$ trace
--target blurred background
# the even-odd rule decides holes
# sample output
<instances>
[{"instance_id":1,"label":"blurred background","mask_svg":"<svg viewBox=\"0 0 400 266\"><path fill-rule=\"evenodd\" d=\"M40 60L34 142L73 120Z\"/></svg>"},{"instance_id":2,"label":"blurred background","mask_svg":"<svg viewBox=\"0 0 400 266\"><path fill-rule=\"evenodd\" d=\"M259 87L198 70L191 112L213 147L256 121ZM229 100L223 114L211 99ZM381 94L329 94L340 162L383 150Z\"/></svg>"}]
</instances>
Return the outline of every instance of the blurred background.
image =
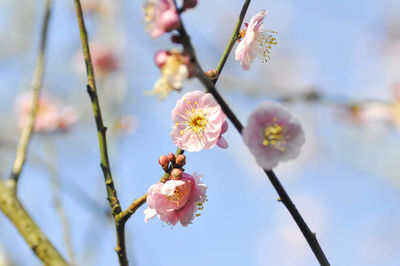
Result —
<instances>
[{"instance_id":1,"label":"blurred background","mask_svg":"<svg viewBox=\"0 0 400 266\"><path fill-rule=\"evenodd\" d=\"M265 99L280 101L302 122L307 140L298 159L280 165L275 169L279 178L311 229L316 232L321 245L332 265L400 265L400 18L400 2L396 0L315 1L271 0L267 1L252 1L245 22L262 9L270 10L264 22L266 28L277 31L278 46L273 48L270 62L263 64L256 60L249 72L243 71L232 54L228 60L217 86L243 123L256 105ZM77 265L116 265L114 224L110 216L99 159L97 135L86 86L86 77L73 1L54 1L49 28L47 59L43 84L43 95L50 98L58 108L70 110L74 115L68 126L34 134L19 186L19 197L32 216L64 256ZM189 227L167 225L156 218L144 224L143 205L127 223L127 243L129 259L132 265L184 266L223 265L318 265L305 240L284 206L276 200L278 196L230 123L230 129L225 135L230 147L226 150L215 148L197 153L187 153L186 172L199 172L208 186L206 207ZM141 7L143 1L107 0L82 0L93 55L104 122L108 127L108 141L112 170L123 209L145 193L150 185L157 182L163 173L157 162L160 155L176 151L169 135L171 127L170 112L184 92L204 88L195 80L186 81L182 93L174 92L164 101L143 94L151 89L161 73L152 60L156 50L175 47L166 35L154 41L146 32ZM45 1L26 0L22 1L0 0L0 9L0 171L2 178L9 177L19 136L19 123L15 101L29 89L37 54ZM183 20L195 46L200 62L205 70L215 68L229 39L243 2L238 0L200 1L196 8L183 14ZM37 265L41 264L6 217L0 213L0 265Z\"/></svg>"}]
</instances>

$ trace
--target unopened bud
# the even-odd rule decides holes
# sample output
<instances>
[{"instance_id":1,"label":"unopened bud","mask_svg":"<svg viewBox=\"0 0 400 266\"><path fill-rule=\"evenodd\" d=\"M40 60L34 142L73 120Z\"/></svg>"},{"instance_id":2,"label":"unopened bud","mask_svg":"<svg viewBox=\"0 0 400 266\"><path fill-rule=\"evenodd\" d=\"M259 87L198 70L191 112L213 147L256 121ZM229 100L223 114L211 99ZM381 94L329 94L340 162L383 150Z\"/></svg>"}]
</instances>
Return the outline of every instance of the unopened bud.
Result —
<instances>
[{"instance_id":1,"label":"unopened bud","mask_svg":"<svg viewBox=\"0 0 400 266\"><path fill-rule=\"evenodd\" d=\"M154 57L155 62L158 67L160 68L166 63L168 55L168 53L167 51L159 50L161 51L157 51Z\"/></svg>"},{"instance_id":2,"label":"unopened bud","mask_svg":"<svg viewBox=\"0 0 400 266\"><path fill-rule=\"evenodd\" d=\"M167 168L169 164L169 160L167 156L165 155L163 155L159 157L159 161L158 161L160 165L161 165L163 169Z\"/></svg>"},{"instance_id":3,"label":"unopened bud","mask_svg":"<svg viewBox=\"0 0 400 266\"><path fill-rule=\"evenodd\" d=\"M210 70L205 73L209 78L210 80L214 80L218 78L219 74L216 70Z\"/></svg>"},{"instance_id":4,"label":"unopened bud","mask_svg":"<svg viewBox=\"0 0 400 266\"><path fill-rule=\"evenodd\" d=\"M176 161L175 160L175 155L173 153L169 153L168 155L168 159L172 162Z\"/></svg>"},{"instance_id":5,"label":"unopened bud","mask_svg":"<svg viewBox=\"0 0 400 266\"><path fill-rule=\"evenodd\" d=\"M166 32L169 32L180 27L180 19L178 14L176 10L172 9L166 11L161 15L160 22Z\"/></svg>"},{"instance_id":6,"label":"unopened bud","mask_svg":"<svg viewBox=\"0 0 400 266\"><path fill-rule=\"evenodd\" d=\"M181 169L177 168L175 168L171 171L170 178L170 179L174 180L178 180L181 179L182 175L182 173L183 173Z\"/></svg>"},{"instance_id":7,"label":"unopened bud","mask_svg":"<svg viewBox=\"0 0 400 266\"><path fill-rule=\"evenodd\" d=\"M185 165L186 163L186 159L185 155L181 154L177 156L175 161L176 165L176 166L181 167Z\"/></svg>"}]
</instances>

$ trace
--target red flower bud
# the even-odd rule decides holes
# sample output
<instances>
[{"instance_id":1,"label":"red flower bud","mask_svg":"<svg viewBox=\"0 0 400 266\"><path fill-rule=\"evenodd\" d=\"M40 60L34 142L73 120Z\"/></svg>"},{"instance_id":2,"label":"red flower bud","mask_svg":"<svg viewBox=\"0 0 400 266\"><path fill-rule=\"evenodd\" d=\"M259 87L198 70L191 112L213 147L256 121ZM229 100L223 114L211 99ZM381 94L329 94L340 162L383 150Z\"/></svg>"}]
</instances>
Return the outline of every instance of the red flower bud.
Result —
<instances>
[{"instance_id":1,"label":"red flower bud","mask_svg":"<svg viewBox=\"0 0 400 266\"><path fill-rule=\"evenodd\" d=\"M175 161L176 165L176 166L181 167L185 165L186 163L186 159L185 155L181 154L177 156Z\"/></svg>"},{"instance_id":2,"label":"red flower bud","mask_svg":"<svg viewBox=\"0 0 400 266\"><path fill-rule=\"evenodd\" d=\"M169 160L167 156L165 155L163 155L159 157L159 161L158 161L160 165L161 165L163 169L168 167L169 163Z\"/></svg>"},{"instance_id":3,"label":"red flower bud","mask_svg":"<svg viewBox=\"0 0 400 266\"><path fill-rule=\"evenodd\" d=\"M181 169L177 168L175 168L171 171L170 178L170 179L174 180L178 180L181 179L183 173Z\"/></svg>"},{"instance_id":4,"label":"red flower bud","mask_svg":"<svg viewBox=\"0 0 400 266\"><path fill-rule=\"evenodd\" d=\"M168 159L172 162L176 161L175 160L175 155L173 153L169 153L168 155Z\"/></svg>"}]
</instances>

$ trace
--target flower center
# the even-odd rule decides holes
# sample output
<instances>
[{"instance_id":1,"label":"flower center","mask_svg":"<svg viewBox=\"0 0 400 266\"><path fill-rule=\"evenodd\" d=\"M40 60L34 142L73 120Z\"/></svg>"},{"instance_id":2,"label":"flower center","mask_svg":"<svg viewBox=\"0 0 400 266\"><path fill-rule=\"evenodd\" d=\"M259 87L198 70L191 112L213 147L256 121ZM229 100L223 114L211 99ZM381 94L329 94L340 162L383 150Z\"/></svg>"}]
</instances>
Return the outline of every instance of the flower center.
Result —
<instances>
[{"instance_id":1,"label":"flower center","mask_svg":"<svg viewBox=\"0 0 400 266\"><path fill-rule=\"evenodd\" d=\"M168 200L173 202L176 203L177 209L179 209L185 206L185 205L189 199L192 188L192 182L188 181L189 182L186 182L182 185L175 188L174 194L170 196L168 196Z\"/></svg>"},{"instance_id":2,"label":"flower center","mask_svg":"<svg viewBox=\"0 0 400 266\"><path fill-rule=\"evenodd\" d=\"M143 10L145 23L146 22L151 22L153 20L154 14L154 8L155 10L154 4L150 3L148 3L144 6Z\"/></svg>"},{"instance_id":3,"label":"flower center","mask_svg":"<svg viewBox=\"0 0 400 266\"><path fill-rule=\"evenodd\" d=\"M285 130L280 125L276 124L273 124L268 127L264 128L263 145L267 146L271 145L278 149L282 151L286 151L284 146L286 143L284 133L285 135Z\"/></svg>"},{"instance_id":4,"label":"flower center","mask_svg":"<svg viewBox=\"0 0 400 266\"><path fill-rule=\"evenodd\" d=\"M245 36L247 31L247 27L246 29L240 30L238 38L239 43Z\"/></svg>"},{"instance_id":5,"label":"flower center","mask_svg":"<svg viewBox=\"0 0 400 266\"><path fill-rule=\"evenodd\" d=\"M203 110L197 110L189 116L189 120L187 123L187 124L191 129L194 133L199 134L203 131L207 124L208 123L207 118Z\"/></svg>"}]
</instances>

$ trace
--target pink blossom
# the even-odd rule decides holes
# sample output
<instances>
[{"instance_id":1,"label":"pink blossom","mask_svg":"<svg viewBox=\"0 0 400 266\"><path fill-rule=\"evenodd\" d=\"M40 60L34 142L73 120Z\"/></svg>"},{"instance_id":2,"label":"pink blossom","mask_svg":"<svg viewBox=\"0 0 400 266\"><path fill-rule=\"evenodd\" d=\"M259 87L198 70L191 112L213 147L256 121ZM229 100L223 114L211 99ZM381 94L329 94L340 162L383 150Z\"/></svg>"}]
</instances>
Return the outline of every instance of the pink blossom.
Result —
<instances>
[{"instance_id":1,"label":"pink blossom","mask_svg":"<svg viewBox=\"0 0 400 266\"><path fill-rule=\"evenodd\" d=\"M174 124L170 134L174 144L180 148L191 152L198 151L202 149L209 149L217 145L225 149L228 145L221 135L227 130L226 117L221 108L210 93L205 94L203 91L193 91L185 94L181 99L177 101L176 105L171 114L171 117Z\"/></svg>"},{"instance_id":2,"label":"pink blossom","mask_svg":"<svg viewBox=\"0 0 400 266\"><path fill-rule=\"evenodd\" d=\"M160 100L168 96L171 91L176 90L181 90L183 81L191 76L193 66L190 62L189 55L183 54L176 50L171 50L169 51L158 51L154 58L157 65L160 69L162 74L161 78L157 81L153 88L153 90L148 92L148 94L153 95L158 95Z\"/></svg>"},{"instance_id":3,"label":"pink blossom","mask_svg":"<svg viewBox=\"0 0 400 266\"><path fill-rule=\"evenodd\" d=\"M145 16L146 28L150 33L151 37L156 38L160 36L165 32L169 32L180 27L180 19L174 3L172 0L147 0L143 7L143 11Z\"/></svg>"},{"instance_id":4,"label":"pink blossom","mask_svg":"<svg viewBox=\"0 0 400 266\"><path fill-rule=\"evenodd\" d=\"M40 95L38 102L38 107L34 124L34 131L38 132L43 131L66 130L71 124L75 123L78 118L76 110L71 106L66 107L62 107L51 98L44 95ZM22 93L17 97L16 104L16 108L18 113L19 119L18 125L21 130L24 125L26 120L30 114L32 102L32 93Z\"/></svg>"},{"instance_id":5,"label":"pink blossom","mask_svg":"<svg viewBox=\"0 0 400 266\"><path fill-rule=\"evenodd\" d=\"M270 58L270 54L271 46L277 44L276 39L273 35L277 32L272 31L268 31L264 30L264 25L263 20L267 13L264 9L252 17L247 29L241 31L240 34L241 38L235 52L235 59L240 62L241 65L244 70L249 70L252 63L255 57L259 57L263 62L267 62Z\"/></svg>"},{"instance_id":6,"label":"pink blossom","mask_svg":"<svg viewBox=\"0 0 400 266\"><path fill-rule=\"evenodd\" d=\"M281 161L285 161L296 158L300 152L300 148L304 144L305 140L303 131L299 121L291 116L289 111L279 104L273 102L265 101L258 106L252 113L247 120L247 126L243 129L242 134L244 141L254 155L258 164L265 169L271 169L277 165Z\"/></svg>"},{"instance_id":7,"label":"pink blossom","mask_svg":"<svg viewBox=\"0 0 400 266\"><path fill-rule=\"evenodd\" d=\"M168 180L167 182L155 184L150 187L147 194L147 200L148 208L144 211L146 223L157 214L159 218L169 224L174 225L179 221L184 227L191 223L194 218L196 211L203 209L203 204L206 199L206 194L207 186L201 182L201 176L194 173L193 176L185 173L184 172L179 180Z\"/></svg>"}]
</instances>

